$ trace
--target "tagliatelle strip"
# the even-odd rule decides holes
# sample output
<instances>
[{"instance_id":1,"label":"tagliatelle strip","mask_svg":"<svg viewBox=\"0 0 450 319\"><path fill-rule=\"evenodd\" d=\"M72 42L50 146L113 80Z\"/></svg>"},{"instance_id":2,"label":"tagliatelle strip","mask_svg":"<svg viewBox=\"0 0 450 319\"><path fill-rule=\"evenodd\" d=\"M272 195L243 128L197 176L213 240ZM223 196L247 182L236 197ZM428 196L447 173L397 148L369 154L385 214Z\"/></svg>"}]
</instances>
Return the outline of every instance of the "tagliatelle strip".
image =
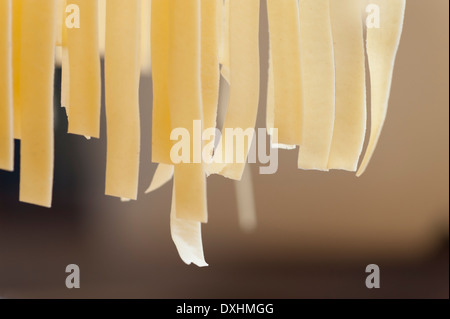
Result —
<instances>
[{"instance_id":1,"label":"tagliatelle strip","mask_svg":"<svg viewBox=\"0 0 450 319\"><path fill-rule=\"evenodd\" d=\"M404 15L406 3L406 0L374 0L369 2L378 6L380 10L380 21L379 29L375 26L367 29L367 53L370 71L371 91L371 127L370 138L365 155L356 175L361 176L365 171L372 157L379 139L386 118L394 68L394 64L398 49L403 28Z\"/></svg>"},{"instance_id":2,"label":"tagliatelle strip","mask_svg":"<svg viewBox=\"0 0 450 319\"><path fill-rule=\"evenodd\" d=\"M20 189L20 201L47 207L51 207L53 175L54 145L53 118L53 91L54 69L54 50L56 38L56 0L24 0L20 18L21 28L20 81L20 99L18 103L22 106L21 119L21 156Z\"/></svg>"},{"instance_id":3,"label":"tagliatelle strip","mask_svg":"<svg viewBox=\"0 0 450 319\"><path fill-rule=\"evenodd\" d=\"M201 2L201 85L204 127L205 129L216 128L217 109L218 107L219 87L220 76L219 61L219 47L221 32L221 24L217 22L218 12L223 12L219 9L222 7L222 0L217 0L201 1ZM216 136L212 135L205 143L214 142Z\"/></svg>"},{"instance_id":4,"label":"tagliatelle strip","mask_svg":"<svg viewBox=\"0 0 450 319\"><path fill-rule=\"evenodd\" d=\"M14 136L17 140L21 138L21 113L20 96L21 92L19 88L20 78L20 65L21 43L22 38L21 25L22 12L23 0L13 0L12 3L12 59L13 81L13 126Z\"/></svg>"},{"instance_id":5,"label":"tagliatelle strip","mask_svg":"<svg viewBox=\"0 0 450 319\"><path fill-rule=\"evenodd\" d=\"M107 133L106 194L133 200L137 198L140 145L139 92L140 64L140 0L108 0L106 9L105 72L105 85Z\"/></svg>"},{"instance_id":6,"label":"tagliatelle strip","mask_svg":"<svg viewBox=\"0 0 450 319\"><path fill-rule=\"evenodd\" d=\"M334 129L328 165L328 169L341 169L349 171L356 171L360 155L363 147L366 128L366 99L365 76L365 59L362 18L363 6L364 2L360 0L331 0L331 19L334 47L334 55L336 74L336 97Z\"/></svg>"},{"instance_id":7,"label":"tagliatelle strip","mask_svg":"<svg viewBox=\"0 0 450 319\"><path fill-rule=\"evenodd\" d=\"M140 52L141 60L141 73L147 75L151 73L151 0L141 0L141 54Z\"/></svg>"},{"instance_id":8,"label":"tagliatelle strip","mask_svg":"<svg viewBox=\"0 0 450 319\"><path fill-rule=\"evenodd\" d=\"M189 133L190 146L199 144L194 138L193 121L202 121L201 71L200 67L201 47L201 38L200 17L201 9L200 0L169 0L169 10L170 14L169 25L169 69L168 84L171 125L172 129L179 129ZM201 149L192 148L189 158L189 163L175 163L174 180L176 208L176 218L199 222L207 222L206 187L206 178L201 157Z\"/></svg>"},{"instance_id":9,"label":"tagliatelle strip","mask_svg":"<svg viewBox=\"0 0 450 319\"><path fill-rule=\"evenodd\" d=\"M250 0L246 1L230 0L230 92L229 103L221 139L217 148L222 148L222 152L215 155L213 161L208 168L208 174L219 174L231 179L240 180L242 176L253 136L253 130L255 126L259 100L260 77L259 54L259 12L260 4L259 0ZM239 145L235 139L225 138L227 129L244 131L251 130L243 144ZM230 150L235 160L231 163L226 163ZM236 161L239 154L243 155L243 161Z\"/></svg>"},{"instance_id":10,"label":"tagliatelle strip","mask_svg":"<svg viewBox=\"0 0 450 319\"><path fill-rule=\"evenodd\" d=\"M222 35L219 55L221 67L221 74L224 79L230 84L230 0L224 0L223 5L223 14Z\"/></svg>"},{"instance_id":11,"label":"tagliatelle strip","mask_svg":"<svg viewBox=\"0 0 450 319\"><path fill-rule=\"evenodd\" d=\"M269 84L273 101L273 116L273 127L278 128L278 143L290 145L302 145L302 114L303 105L302 80L300 62L300 32L298 4L298 0L267 0L267 5L269 25L270 43L270 80Z\"/></svg>"},{"instance_id":12,"label":"tagliatelle strip","mask_svg":"<svg viewBox=\"0 0 450 319\"><path fill-rule=\"evenodd\" d=\"M330 0L299 0L301 55L301 67L304 79L303 84L303 142L299 150L298 167L304 169L328 170L328 163L333 131L335 111L335 80L333 46L330 17Z\"/></svg>"},{"instance_id":13,"label":"tagliatelle strip","mask_svg":"<svg viewBox=\"0 0 450 319\"><path fill-rule=\"evenodd\" d=\"M152 0L151 35L151 54L153 94L152 125L152 161L158 163L173 164L170 155L170 151L173 144L170 139L171 129L168 83L169 53L169 0Z\"/></svg>"},{"instance_id":14,"label":"tagliatelle strip","mask_svg":"<svg viewBox=\"0 0 450 319\"><path fill-rule=\"evenodd\" d=\"M71 28L66 27L68 56L69 61L70 91L69 105L70 111L68 115L68 132L89 137L98 138L100 133L101 82L100 73L100 62L98 28L98 4L97 0L67 0L67 6L74 5L78 6L80 15L80 26Z\"/></svg>"},{"instance_id":15,"label":"tagliatelle strip","mask_svg":"<svg viewBox=\"0 0 450 319\"><path fill-rule=\"evenodd\" d=\"M178 218L176 202L177 204L175 186L174 184L172 196L172 206L170 216L170 221L171 235L172 239L175 244L180 257L187 265L194 264L200 267L208 266L205 260L204 255L201 234L201 223L195 221L182 219ZM176 182L176 176L174 182ZM182 0L187 1L189 0Z\"/></svg>"},{"instance_id":16,"label":"tagliatelle strip","mask_svg":"<svg viewBox=\"0 0 450 319\"><path fill-rule=\"evenodd\" d=\"M11 16L12 8L11 0L0 0L0 70L3 70L0 74L0 169L11 171L14 169L14 152L12 118L13 117L12 100L12 42L12 20Z\"/></svg>"},{"instance_id":17,"label":"tagliatelle strip","mask_svg":"<svg viewBox=\"0 0 450 319\"><path fill-rule=\"evenodd\" d=\"M98 0L98 21L99 43L99 47L100 55L103 56L105 51L105 37L106 29L105 31L106 25L106 0Z\"/></svg>"}]
</instances>

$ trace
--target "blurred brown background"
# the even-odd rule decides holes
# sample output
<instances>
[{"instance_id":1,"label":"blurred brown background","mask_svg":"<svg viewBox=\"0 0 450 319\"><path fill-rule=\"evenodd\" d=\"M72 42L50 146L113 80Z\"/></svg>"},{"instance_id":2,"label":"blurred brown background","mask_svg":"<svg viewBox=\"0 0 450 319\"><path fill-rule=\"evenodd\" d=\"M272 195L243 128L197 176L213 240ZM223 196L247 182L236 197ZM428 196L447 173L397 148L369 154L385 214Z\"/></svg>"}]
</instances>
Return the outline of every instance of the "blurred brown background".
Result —
<instances>
[{"instance_id":1,"label":"blurred brown background","mask_svg":"<svg viewBox=\"0 0 450 319\"><path fill-rule=\"evenodd\" d=\"M277 175L259 175L257 166L252 166L259 227L251 234L239 229L233 181L215 176L208 179L208 201L210 222L202 227L206 258L211 267L201 269L183 264L171 240L169 228L171 185L149 195L143 195L157 165L151 163L151 78L141 78L141 109L143 144L141 158L140 197L137 202L127 203L103 195L106 157L104 113L102 139L88 141L83 138L65 134L67 127L64 111L57 106L54 205L50 210L18 202L18 160L15 173L0 172L0 297L133 298L448 298L449 132L448 56L449 52L449 2L445 0L408 0L404 32L396 66L387 122L375 156L366 174L357 179L352 173L335 171L326 173L296 170L296 152L281 151ZM258 127L264 127L267 59L267 33L266 10L263 0L261 25L262 89ZM81 289L68 290L65 286L65 266L73 262L81 267ZM365 287L365 266L372 263L381 266L381 289L369 290ZM59 76L58 70L55 101L59 100Z\"/></svg>"}]
</instances>

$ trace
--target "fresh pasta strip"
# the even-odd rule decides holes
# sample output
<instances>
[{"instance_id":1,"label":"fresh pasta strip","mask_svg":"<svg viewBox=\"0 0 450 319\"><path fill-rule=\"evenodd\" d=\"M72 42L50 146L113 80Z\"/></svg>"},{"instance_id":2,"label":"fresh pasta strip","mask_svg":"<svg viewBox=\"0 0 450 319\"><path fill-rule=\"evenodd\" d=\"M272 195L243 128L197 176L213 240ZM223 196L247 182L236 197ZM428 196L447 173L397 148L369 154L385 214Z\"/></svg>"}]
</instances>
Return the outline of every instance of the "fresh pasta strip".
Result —
<instances>
[{"instance_id":1,"label":"fresh pasta strip","mask_svg":"<svg viewBox=\"0 0 450 319\"><path fill-rule=\"evenodd\" d=\"M366 128L366 100L365 77L365 56L363 39L362 12L364 3L360 0L331 0L330 5L331 19L334 49L336 80L336 97L334 130L328 165L328 169L340 169L350 171L356 171L360 155L363 147Z\"/></svg>"},{"instance_id":2,"label":"fresh pasta strip","mask_svg":"<svg viewBox=\"0 0 450 319\"><path fill-rule=\"evenodd\" d=\"M222 35L220 55L221 73L222 77L230 84L230 0L224 0L223 11L223 17L224 15L223 22Z\"/></svg>"},{"instance_id":3,"label":"fresh pasta strip","mask_svg":"<svg viewBox=\"0 0 450 319\"><path fill-rule=\"evenodd\" d=\"M163 186L167 183L173 178L174 172L174 166L172 165L162 164L158 164L157 168L154 175L151 183L147 190L144 192L147 194L152 192L158 189Z\"/></svg>"},{"instance_id":4,"label":"fresh pasta strip","mask_svg":"<svg viewBox=\"0 0 450 319\"><path fill-rule=\"evenodd\" d=\"M171 125L169 101L168 80L169 54L169 0L152 0L151 35L151 54L153 94L152 125L152 161L158 163L172 164L170 153L173 144L170 139L171 129Z\"/></svg>"},{"instance_id":5,"label":"fresh pasta strip","mask_svg":"<svg viewBox=\"0 0 450 319\"><path fill-rule=\"evenodd\" d=\"M190 145L194 145L194 121L202 121L201 71L200 67L201 45L201 35L200 20L201 6L199 0L169 0L170 19L169 26L169 63L168 84L171 125L172 129L181 129L189 132L190 140ZM194 147L190 153L189 163L175 163L174 175L176 210L176 217L180 219L199 222L207 222L206 187L206 179L201 154L202 147L198 149Z\"/></svg>"},{"instance_id":6,"label":"fresh pasta strip","mask_svg":"<svg viewBox=\"0 0 450 319\"><path fill-rule=\"evenodd\" d=\"M218 106L220 74L219 63L219 45L221 33L220 29L221 25L217 20L218 12L222 6L222 0L203 1L201 3L201 72L203 117L205 129L216 128L216 123ZM211 135L209 140L205 141L205 143L215 142L215 136Z\"/></svg>"},{"instance_id":7,"label":"fresh pasta strip","mask_svg":"<svg viewBox=\"0 0 450 319\"><path fill-rule=\"evenodd\" d=\"M62 37L63 29L65 21L64 22L65 14L65 0L57 0L56 26L56 41L55 62L56 66L62 67Z\"/></svg>"},{"instance_id":8,"label":"fresh pasta strip","mask_svg":"<svg viewBox=\"0 0 450 319\"><path fill-rule=\"evenodd\" d=\"M140 68L140 0L107 0L106 12L105 73L105 85L107 132L106 193L108 195L136 200L137 196L140 146L139 90Z\"/></svg>"},{"instance_id":9,"label":"fresh pasta strip","mask_svg":"<svg viewBox=\"0 0 450 319\"><path fill-rule=\"evenodd\" d=\"M106 0L98 0L98 17L99 47L100 55L104 57L105 49L105 35L106 29L105 31L106 25Z\"/></svg>"},{"instance_id":10,"label":"fresh pasta strip","mask_svg":"<svg viewBox=\"0 0 450 319\"><path fill-rule=\"evenodd\" d=\"M333 45L330 17L330 0L299 0L301 55L301 67L304 79L303 84L303 142L299 150L298 167L304 169L328 170L328 162L333 132L335 109L335 79Z\"/></svg>"},{"instance_id":11,"label":"fresh pasta strip","mask_svg":"<svg viewBox=\"0 0 450 319\"><path fill-rule=\"evenodd\" d=\"M170 223L171 235L173 242L174 242L180 257L187 265L194 264L200 267L208 266L205 260L204 256L201 233L201 223L196 221L181 219L176 216L178 216L177 212L175 187L174 186L172 197L172 205L170 217ZM189 0L182 0L187 1Z\"/></svg>"},{"instance_id":12,"label":"fresh pasta strip","mask_svg":"<svg viewBox=\"0 0 450 319\"><path fill-rule=\"evenodd\" d=\"M249 232L254 231L257 225L257 220L255 200L253 183L251 169L248 163L244 170L243 175L241 181L235 181L235 187L239 224L242 230Z\"/></svg>"},{"instance_id":13,"label":"fresh pasta strip","mask_svg":"<svg viewBox=\"0 0 450 319\"><path fill-rule=\"evenodd\" d=\"M13 136L12 91L12 53L11 49L12 21L11 17L12 7L11 0L0 0L0 70L3 70L0 74L0 169L5 170L12 171L14 168L13 158L14 154Z\"/></svg>"},{"instance_id":14,"label":"fresh pasta strip","mask_svg":"<svg viewBox=\"0 0 450 319\"><path fill-rule=\"evenodd\" d=\"M62 37L63 30L65 23L65 17L66 0L56 0L57 2L56 24L57 27L56 32L56 46L62 47L63 43L63 35Z\"/></svg>"},{"instance_id":15,"label":"fresh pasta strip","mask_svg":"<svg viewBox=\"0 0 450 319\"><path fill-rule=\"evenodd\" d=\"M20 201L47 207L51 207L53 175L54 145L53 118L53 92L54 70L54 50L56 38L56 0L24 0L20 18L21 24L20 84L20 98L19 102L22 107L21 120L21 161L20 184Z\"/></svg>"},{"instance_id":16,"label":"fresh pasta strip","mask_svg":"<svg viewBox=\"0 0 450 319\"><path fill-rule=\"evenodd\" d=\"M273 126L278 129L278 143L290 145L302 145L302 112L303 107L302 94L302 82L300 62L300 34L299 21L298 0L267 0L267 5L269 25L270 43L270 78L273 102Z\"/></svg>"},{"instance_id":17,"label":"fresh pasta strip","mask_svg":"<svg viewBox=\"0 0 450 319\"><path fill-rule=\"evenodd\" d=\"M230 98L222 136L218 148L222 148L222 152L217 153L214 157L213 163L208 166L208 174L220 174L231 179L240 180L242 176L253 136L253 129L255 125L258 108L260 79L259 52L259 0L250 0L246 1L230 0ZM224 139L227 129L231 130L252 131L247 137L242 136L245 140L243 150L234 139ZM225 163L231 149L234 160L230 163ZM241 154L244 161L236 160Z\"/></svg>"},{"instance_id":18,"label":"fresh pasta strip","mask_svg":"<svg viewBox=\"0 0 450 319\"><path fill-rule=\"evenodd\" d=\"M68 116L68 132L74 134L83 135L89 137L99 138L100 132L101 87L99 46L98 33L98 0L67 0L67 5L78 5L80 14L80 28L66 28L67 36L67 44L69 59L70 93L69 102L70 112Z\"/></svg>"},{"instance_id":19,"label":"fresh pasta strip","mask_svg":"<svg viewBox=\"0 0 450 319\"><path fill-rule=\"evenodd\" d=\"M58 14L63 14L63 22L61 32L61 93L61 106L65 108L67 116L69 112L70 90L70 73L69 54L67 44L67 31L65 17L66 19L66 0L58 0L61 5L58 9ZM59 12L59 10L62 10L62 13Z\"/></svg>"},{"instance_id":20,"label":"fresh pasta strip","mask_svg":"<svg viewBox=\"0 0 450 319\"><path fill-rule=\"evenodd\" d=\"M380 23L379 28L368 28L366 46L370 72L371 90L371 128L369 141L364 158L357 172L357 176L361 176L365 171L372 157L379 139L386 117L390 92L391 88L394 65L402 33L406 0L374 0L369 2L378 5L380 9Z\"/></svg>"},{"instance_id":21,"label":"fresh pasta strip","mask_svg":"<svg viewBox=\"0 0 450 319\"><path fill-rule=\"evenodd\" d=\"M141 73L148 75L151 73L151 0L141 0L141 54L140 52L141 60Z\"/></svg>"},{"instance_id":22,"label":"fresh pasta strip","mask_svg":"<svg viewBox=\"0 0 450 319\"><path fill-rule=\"evenodd\" d=\"M20 59L21 51L22 31L21 33L22 23L21 19L22 15L22 8L24 0L12 0L12 53L13 87L13 126L14 136L17 140L21 138L21 110L20 99L21 91L19 87L20 81L20 65L21 67Z\"/></svg>"}]
</instances>

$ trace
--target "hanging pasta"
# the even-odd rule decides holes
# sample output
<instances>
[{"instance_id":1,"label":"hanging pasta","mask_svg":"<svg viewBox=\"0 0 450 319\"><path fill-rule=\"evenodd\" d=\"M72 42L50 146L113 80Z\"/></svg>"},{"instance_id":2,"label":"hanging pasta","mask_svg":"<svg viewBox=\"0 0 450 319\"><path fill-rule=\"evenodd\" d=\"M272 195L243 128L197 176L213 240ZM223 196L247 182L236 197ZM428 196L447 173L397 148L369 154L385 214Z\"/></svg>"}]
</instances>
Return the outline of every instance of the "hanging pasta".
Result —
<instances>
[{"instance_id":1,"label":"hanging pasta","mask_svg":"<svg viewBox=\"0 0 450 319\"><path fill-rule=\"evenodd\" d=\"M68 105L64 105L69 108L68 119L68 132L89 137L99 138L100 132L101 81L100 74L100 62L98 28L98 0L66 0L67 8L78 8L71 12L74 16L73 21L68 26L65 22L65 46L67 46L67 55L69 70L69 92ZM66 62L63 67L67 67Z\"/></svg>"},{"instance_id":2,"label":"hanging pasta","mask_svg":"<svg viewBox=\"0 0 450 319\"><path fill-rule=\"evenodd\" d=\"M139 90L139 83L141 62L140 57L140 0L108 0L106 7L105 71L105 87L107 130L106 188L105 194L133 200L137 199L140 146Z\"/></svg>"},{"instance_id":3,"label":"hanging pasta","mask_svg":"<svg viewBox=\"0 0 450 319\"><path fill-rule=\"evenodd\" d=\"M234 180L240 223L243 229L252 230L256 227L256 212L251 173L247 161L252 144L260 97L260 0L0 0L0 169L12 171L14 162L14 138L20 139L20 201L50 208L52 197L54 146L53 125L54 67L61 65L61 103L68 115L68 132L89 137L100 137L100 115L101 81L100 58L104 55L107 145L105 193L128 201L138 197L140 142L139 86L141 73L151 74L153 88L152 123L152 162L158 164L147 193L153 192L173 180L170 219L171 236L181 258L185 263L206 266L201 235L202 224L208 221L206 186L207 174L218 174ZM270 46L266 109L266 125L271 137L271 147L293 149L299 146L298 167L304 169L357 171L357 177L365 171L377 145L386 116L395 60L402 31L406 0L267 0ZM366 153L358 171L357 167L363 147L367 120L365 52L368 58L371 90L371 131ZM364 25L361 13L372 8L380 14ZM223 124L222 135L216 137L216 127ZM364 29L368 39L364 47Z\"/></svg>"},{"instance_id":4,"label":"hanging pasta","mask_svg":"<svg viewBox=\"0 0 450 319\"><path fill-rule=\"evenodd\" d=\"M19 98L16 102L21 106L21 122L20 201L47 207L51 207L52 195L54 148L53 115L53 89L55 56L54 52L56 37L56 0L23 0L20 18L20 27L21 33L19 65Z\"/></svg>"},{"instance_id":5,"label":"hanging pasta","mask_svg":"<svg viewBox=\"0 0 450 319\"><path fill-rule=\"evenodd\" d=\"M0 169L11 171L13 170L13 158L14 154L13 141L13 129L12 88L12 48L11 43L12 35L11 0L0 0L0 70L4 71L0 73Z\"/></svg>"},{"instance_id":6,"label":"hanging pasta","mask_svg":"<svg viewBox=\"0 0 450 319\"><path fill-rule=\"evenodd\" d=\"M365 56L363 38L362 12L364 3L359 0L330 0L330 10L334 49L335 70L336 74L335 119L332 141L328 163L328 169L341 169L351 171L356 171L360 155L363 147L366 128L366 103L365 70Z\"/></svg>"},{"instance_id":7,"label":"hanging pasta","mask_svg":"<svg viewBox=\"0 0 450 319\"><path fill-rule=\"evenodd\" d=\"M406 0L375 0L370 2L380 9L380 16L379 27L375 26L367 29L367 53L370 71L371 93L371 127L370 138L365 155L356 176L361 176L365 171L369 162L372 157L380 136L387 112L395 59L399 45L402 32L405 8L406 4Z\"/></svg>"}]
</instances>

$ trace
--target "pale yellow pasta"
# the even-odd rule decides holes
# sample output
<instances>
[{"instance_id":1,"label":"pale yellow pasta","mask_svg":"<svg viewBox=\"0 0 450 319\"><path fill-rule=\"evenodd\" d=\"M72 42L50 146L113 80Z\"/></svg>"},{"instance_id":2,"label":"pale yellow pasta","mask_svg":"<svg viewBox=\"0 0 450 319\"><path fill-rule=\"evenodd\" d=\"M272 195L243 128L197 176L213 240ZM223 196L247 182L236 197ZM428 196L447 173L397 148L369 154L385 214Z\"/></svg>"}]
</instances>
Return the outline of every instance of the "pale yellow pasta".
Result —
<instances>
[{"instance_id":1,"label":"pale yellow pasta","mask_svg":"<svg viewBox=\"0 0 450 319\"><path fill-rule=\"evenodd\" d=\"M380 23L379 28L368 28L367 33L367 53L370 71L371 93L371 123L370 138L365 155L356 175L361 176L365 171L372 157L381 134L387 112L395 59L399 45L403 27L404 16L406 0L374 0L370 2L380 7Z\"/></svg>"},{"instance_id":2,"label":"pale yellow pasta","mask_svg":"<svg viewBox=\"0 0 450 319\"><path fill-rule=\"evenodd\" d=\"M12 121L13 117L12 100L12 53L11 49L12 31L12 21L11 17L12 7L11 0L0 0L0 70L3 70L0 74L0 169L5 170L12 171L14 167L13 158L14 154L13 141L13 132Z\"/></svg>"},{"instance_id":3,"label":"pale yellow pasta","mask_svg":"<svg viewBox=\"0 0 450 319\"><path fill-rule=\"evenodd\" d=\"M171 128L168 83L169 51L169 1L165 0L152 0L151 37L152 46L151 47L152 72L153 94L152 125L152 161L158 163L172 164L170 156L170 151L173 144L170 138Z\"/></svg>"},{"instance_id":4,"label":"pale yellow pasta","mask_svg":"<svg viewBox=\"0 0 450 319\"><path fill-rule=\"evenodd\" d=\"M299 0L300 23L301 63L303 78L303 138L298 157L298 167L304 169L328 170L328 164L334 124L335 110L335 71L330 16L330 0Z\"/></svg>"},{"instance_id":5,"label":"pale yellow pasta","mask_svg":"<svg viewBox=\"0 0 450 319\"><path fill-rule=\"evenodd\" d=\"M78 6L80 14L80 28L66 28L67 36L67 48L69 67L69 104L70 112L68 115L68 132L89 137L99 138L100 132L101 83L100 72L100 62L98 30L98 4L97 0L67 0L67 5L74 5Z\"/></svg>"},{"instance_id":6,"label":"pale yellow pasta","mask_svg":"<svg viewBox=\"0 0 450 319\"><path fill-rule=\"evenodd\" d=\"M269 104L274 128L278 129L278 143L290 145L302 145L302 130L303 104L302 81L300 62L300 30L298 4L298 0L267 0L270 41L270 60L269 87L270 97L274 101Z\"/></svg>"},{"instance_id":7,"label":"pale yellow pasta","mask_svg":"<svg viewBox=\"0 0 450 319\"><path fill-rule=\"evenodd\" d=\"M21 52L19 60L20 98L17 102L21 105L21 132L20 201L47 207L51 207L52 195L54 148L53 115L54 50L56 37L56 0L23 0L23 5L20 17L21 41Z\"/></svg>"},{"instance_id":8,"label":"pale yellow pasta","mask_svg":"<svg viewBox=\"0 0 450 319\"><path fill-rule=\"evenodd\" d=\"M333 135L328 165L328 169L341 169L349 171L356 171L359 159L363 146L366 128L366 98L365 75L365 58L362 20L363 2L359 0L331 0L331 19L334 47L334 54L336 77L336 94L335 117Z\"/></svg>"},{"instance_id":9,"label":"pale yellow pasta","mask_svg":"<svg viewBox=\"0 0 450 319\"><path fill-rule=\"evenodd\" d=\"M201 9L200 0L169 0L170 19L169 28L169 68L168 85L171 125L172 129L181 128L187 130L190 134L191 145L193 145L193 120L202 121L201 71L200 67L201 47L201 38L200 15ZM190 155L190 163L183 163L175 164L174 177L176 212L176 218L192 221L207 222L206 187L206 178L203 164L201 160L195 163L194 159L196 150L194 148Z\"/></svg>"},{"instance_id":10,"label":"pale yellow pasta","mask_svg":"<svg viewBox=\"0 0 450 319\"><path fill-rule=\"evenodd\" d=\"M113 196L135 200L137 198L140 146L139 90L140 66L140 0L108 0L106 9L105 72L105 92L106 102L107 136L106 194Z\"/></svg>"}]
</instances>

